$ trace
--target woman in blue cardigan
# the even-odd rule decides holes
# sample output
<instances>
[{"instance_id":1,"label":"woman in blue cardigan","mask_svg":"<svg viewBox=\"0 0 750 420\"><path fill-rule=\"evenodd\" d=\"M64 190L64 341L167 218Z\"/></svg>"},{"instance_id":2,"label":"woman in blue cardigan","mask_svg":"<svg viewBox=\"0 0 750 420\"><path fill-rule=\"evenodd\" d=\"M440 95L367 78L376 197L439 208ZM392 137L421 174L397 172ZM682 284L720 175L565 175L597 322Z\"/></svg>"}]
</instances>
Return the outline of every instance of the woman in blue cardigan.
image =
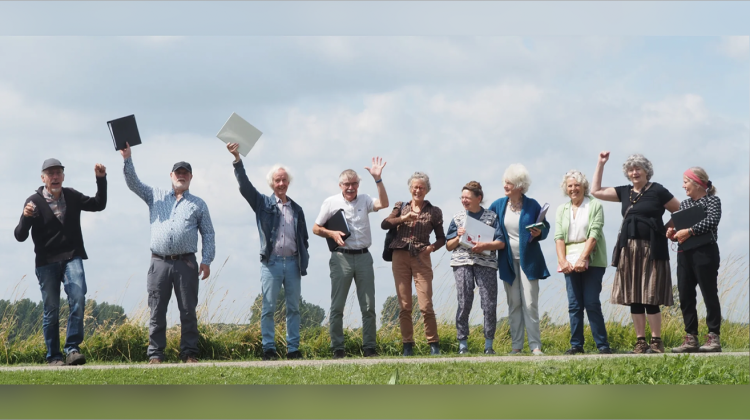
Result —
<instances>
[{"instance_id":1,"label":"woman in blue cardigan","mask_svg":"<svg viewBox=\"0 0 750 420\"><path fill-rule=\"evenodd\" d=\"M507 298L512 342L512 354L520 354L523 348L524 328L528 338L529 347L534 355L542 355L538 311L539 279L550 277L539 242L548 236L550 225L545 218L541 229L534 228L528 231L524 227L535 223L542 208L537 201L525 195L531 183L528 172L522 164L513 164L508 167L503 175L505 196L495 201L489 208L498 215L501 228L506 240L506 248L498 252L498 274L503 283Z\"/></svg>"}]
</instances>

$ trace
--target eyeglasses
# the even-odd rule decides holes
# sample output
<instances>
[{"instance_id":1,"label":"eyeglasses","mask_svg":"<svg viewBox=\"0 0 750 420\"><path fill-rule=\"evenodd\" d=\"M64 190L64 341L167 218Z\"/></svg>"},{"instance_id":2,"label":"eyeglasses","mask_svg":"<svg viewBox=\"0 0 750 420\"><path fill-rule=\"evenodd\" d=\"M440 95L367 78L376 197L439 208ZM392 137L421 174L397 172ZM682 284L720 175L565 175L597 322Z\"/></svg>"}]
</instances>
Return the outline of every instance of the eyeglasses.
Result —
<instances>
[{"instance_id":1,"label":"eyeglasses","mask_svg":"<svg viewBox=\"0 0 750 420\"><path fill-rule=\"evenodd\" d=\"M344 187L349 188L354 187L359 185L359 182L347 182L345 183L341 183L341 185L346 186Z\"/></svg>"}]
</instances>

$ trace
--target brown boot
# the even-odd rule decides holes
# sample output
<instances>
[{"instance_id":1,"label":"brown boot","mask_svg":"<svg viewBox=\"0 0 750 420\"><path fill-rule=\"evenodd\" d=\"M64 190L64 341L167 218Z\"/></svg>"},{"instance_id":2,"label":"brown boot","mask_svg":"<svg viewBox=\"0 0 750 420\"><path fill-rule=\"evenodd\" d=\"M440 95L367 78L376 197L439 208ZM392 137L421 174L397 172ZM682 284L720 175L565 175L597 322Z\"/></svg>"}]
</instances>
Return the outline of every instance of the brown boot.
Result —
<instances>
[{"instance_id":1,"label":"brown boot","mask_svg":"<svg viewBox=\"0 0 750 420\"><path fill-rule=\"evenodd\" d=\"M707 336L707 340L705 344L699 348L699 352L721 352L722 350L720 342L720 335L710 332Z\"/></svg>"},{"instance_id":2,"label":"brown boot","mask_svg":"<svg viewBox=\"0 0 750 420\"><path fill-rule=\"evenodd\" d=\"M671 353L691 353L699 351L699 345L698 338L694 335L689 333L685 335L683 343L679 347L675 347L671 349Z\"/></svg>"},{"instance_id":3,"label":"brown boot","mask_svg":"<svg viewBox=\"0 0 750 420\"><path fill-rule=\"evenodd\" d=\"M656 353L657 354L663 354L664 352L664 346L662 341L661 338L653 337L652 336L649 348L646 352L647 353L652 354Z\"/></svg>"},{"instance_id":4,"label":"brown boot","mask_svg":"<svg viewBox=\"0 0 750 420\"><path fill-rule=\"evenodd\" d=\"M645 354L649 348L649 346L646 341L645 338L638 338L634 348L630 353L631 354Z\"/></svg>"}]
</instances>

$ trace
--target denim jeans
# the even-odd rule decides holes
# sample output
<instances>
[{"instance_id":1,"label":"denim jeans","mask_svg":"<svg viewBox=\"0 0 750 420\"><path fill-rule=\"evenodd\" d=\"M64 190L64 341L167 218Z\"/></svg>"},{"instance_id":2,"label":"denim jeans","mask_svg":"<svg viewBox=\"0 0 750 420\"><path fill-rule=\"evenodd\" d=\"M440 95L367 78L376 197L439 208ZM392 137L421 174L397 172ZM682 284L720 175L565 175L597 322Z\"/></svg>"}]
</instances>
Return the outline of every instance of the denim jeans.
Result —
<instances>
[{"instance_id":1,"label":"denim jeans","mask_svg":"<svg viewBox=\"0 0 750 420\"><path fill-rule=\"evenodd\" d=\"M262 307L261 316L262 350L275 350L275 335L274 316L276 309L276 302L282 284L285 290L286 310L286 329L287 353L299 350L300 332L300 316L299 307L301 291L301 278L298 260L298 256L281 257L272 255L267 262L263 262L261 266Z\"/></svg>"},{"instance_id":2,"label":"denim jeans","mask_svg":"<svg viewBox=\"0 0 750 420\"><path fill-rule=\"evenodd\" d=\"M593 337L598 349L609 348L605 324L601 308L600 295L602 288L602 279L605 272L605 267L590 267L581 273L573 272L565 275L569 304L569 311L571 331L571 346L584 348L584 308L587 314Z\"/></svg>"},{"instance_id":3,"label":"denim jeans","mask_svg":"<svg viewBox=\"0 0 750 420\"><path fill-rule=\"evenodd\" d=\"M79 351L79 346L82 342L84 337L84 316L86 287L85 276L81 257L77 257L70 260L52 263L36 268L35 272L39 282L43 304L43 334L47 350L46 361L62 360L64 355L60 352L59 319L60 285L62 283L69 302L70 313L67 324L67 333L64 350L67 355L72 351Z\"/></svg>"}]
</instances>

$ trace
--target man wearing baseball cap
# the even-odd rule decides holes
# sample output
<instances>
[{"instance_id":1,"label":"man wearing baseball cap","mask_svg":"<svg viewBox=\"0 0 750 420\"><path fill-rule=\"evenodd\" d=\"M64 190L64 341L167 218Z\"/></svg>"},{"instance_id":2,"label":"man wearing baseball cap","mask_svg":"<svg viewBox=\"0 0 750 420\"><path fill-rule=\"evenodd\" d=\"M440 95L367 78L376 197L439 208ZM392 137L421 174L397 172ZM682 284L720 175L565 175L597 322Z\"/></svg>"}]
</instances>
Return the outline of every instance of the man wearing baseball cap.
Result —
<instances>
[{"instance_id":1,"label":"man wearing baseball cap","mask_svg":"<svg viewBox=\"0 0 750 420\"><path fill-rule=\"evenodd\" d=\"M58 159L50 158L43 162L41 176L44 185L38 188L36 193L27 198L23 213L14 233L16 239L20 242L27 240L30 230L34 244L36 273L42 294L43 308L43 334L47 350L46 359L49 366L82 365L86 360L79 347L84 337L84 315L86 287L85 276L82 260L88 258L83 243L80 219L81 211L102 211L106 208L107 194L106 167L101 164L95 164L97 191L95 197L89 197L71 188L63 188L64 167ZM60 350L59 319L60 287L61 283L66 293L70 309L64 351L66 355L65 362Z\"/></svg>"},{"instance_id":2,"label":"man wearing baseball cap","mask_svg":"<svg viewBox=\"0 0 750 420\"><path fill-rule=\"evenodd\" d=\"M148 303L150 310L148 358L151 364L163 363L166 344L166 317L168 304L174 289L180 316L181 328L180 357L184 363L197 363L199 337L196 310L198 300L199 274L204 281L209 275L211 263L215 255L214 231L207 206L204 201L188 191L193 176L191 165L183 161L175 163L170 174L173 187L167 191L143 184L137 177L132 160L130 147L128 143L120 152L124 160L124 172L126 185L149 206L151 225L151 262L147 277ZM202 262L198 265L196 256L199 231L202 238Z\"/></svg>"}]
</instances>

